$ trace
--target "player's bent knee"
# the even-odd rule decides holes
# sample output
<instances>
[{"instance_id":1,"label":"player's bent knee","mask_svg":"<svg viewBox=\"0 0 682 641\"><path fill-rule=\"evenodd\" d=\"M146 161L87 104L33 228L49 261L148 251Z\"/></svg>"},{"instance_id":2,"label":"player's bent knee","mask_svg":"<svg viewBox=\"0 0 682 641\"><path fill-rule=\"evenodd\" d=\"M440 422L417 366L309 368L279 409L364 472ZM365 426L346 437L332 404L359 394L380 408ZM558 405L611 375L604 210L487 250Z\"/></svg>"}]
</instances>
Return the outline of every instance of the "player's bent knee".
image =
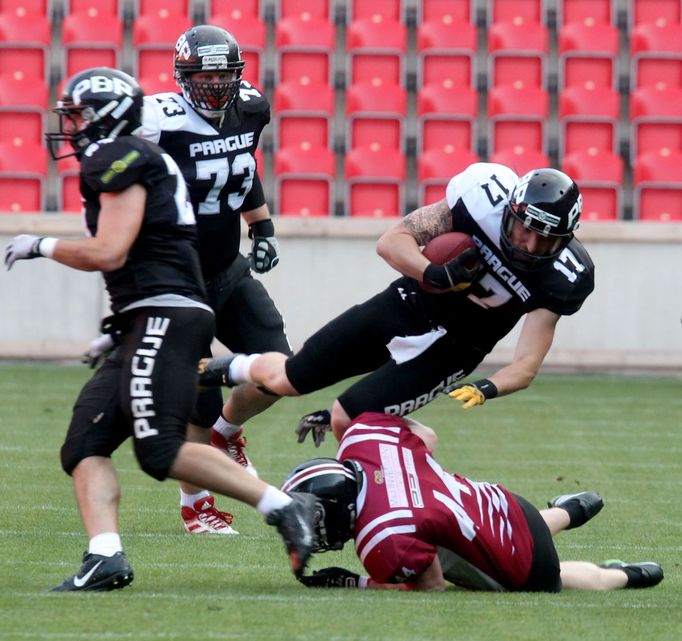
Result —
<instances>
[{"instance_id":1,"label":"player's bent knee","mask_svg":"<svg viewBox=\"0 0 682 641\"><path fill-rule=\"evenodd\" d=\"M151 442L135 439L135 454L141 469L146 473L157 480L162 481L168 478L170 470L177 456L180 449L184 442L184 438L178 435L174 435L173 438L158 439L150 439Z\"/></svg>"}]
</instances>

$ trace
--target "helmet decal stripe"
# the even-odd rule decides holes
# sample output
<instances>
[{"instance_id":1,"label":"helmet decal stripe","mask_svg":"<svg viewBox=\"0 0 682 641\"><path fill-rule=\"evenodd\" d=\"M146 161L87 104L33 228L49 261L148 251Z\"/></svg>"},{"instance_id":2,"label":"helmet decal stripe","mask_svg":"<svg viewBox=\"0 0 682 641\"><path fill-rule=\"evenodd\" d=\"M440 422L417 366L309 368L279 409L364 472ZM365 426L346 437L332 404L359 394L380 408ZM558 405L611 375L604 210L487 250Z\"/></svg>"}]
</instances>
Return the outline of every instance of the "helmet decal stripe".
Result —
<instances>
[{"instance_id":1,"label":"helmet decal stripe","mask_svg":"<svg viewBox=\"0 0 682 641\"><path fill-rule=\"evenodd\" d=\"M336 464L323 464L307 468L295 474L290 478L286 480L281 489L285 492L290 491L294 487L306 481L316 477L331 473L340 474L351 480L355 481L355 476L345 467L340 463Z\"/></svg>"}]
</instances>

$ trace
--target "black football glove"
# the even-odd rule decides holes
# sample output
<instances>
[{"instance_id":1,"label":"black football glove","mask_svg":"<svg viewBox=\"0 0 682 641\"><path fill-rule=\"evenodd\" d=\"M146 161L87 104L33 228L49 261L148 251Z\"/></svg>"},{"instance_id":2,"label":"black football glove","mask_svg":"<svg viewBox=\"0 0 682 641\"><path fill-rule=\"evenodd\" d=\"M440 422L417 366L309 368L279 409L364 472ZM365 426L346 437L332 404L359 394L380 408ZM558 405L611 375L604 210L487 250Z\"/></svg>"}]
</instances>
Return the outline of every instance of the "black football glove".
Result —
<instances>
[{"instance_id":1,"label":"black football glove","mask_svg":"<svg viewBox=\"0 0 682 641\"><path fill-rule=\"evenodd\" d=\"M458 256L452 259L443 265L432 263L425 269L423 276L423 282L437 289L444 290L461 291L470 287L480 275L484 268L479 258L477 248L471 247Z\"/></svg>"},{"instance_id":2,"label":"black football glove","mask_svg":"<svg viewBox=\"0 0 682 641\"><path fill-rule=\"evenodd\" d=\"M269 271L277 265L279 261L279 245L274 233L274 225L271 219L259 221L249 225L248 237L252 239L252 248L251 252L248 256L252 269L258 273L265 273Z\"/></svg>"},{"instance_id":3,"label":"black football glove","mask_svg":"<svg viewBox=\"0 0 682 641\"><path fill-rule=\"evenodd\" d=\"M298 580L307 587L322 588L359 588L360 575L339 567L329 567L314 572L309 576L301 576Z\"/></svg>"},{"instance_id":4,"label":"black football glove","mask_svg":"<svg viewBox=\"0 0 682 641\"><path fill-rule=\"evenodd\" d=\"M298 425L295 429L295 433L298 435L297 442L302 443L304 442L308 433L312 431L312 437L316 448L319 447L324 440L327 432L331 430L331 415L329 411L325 409L313 412L302 417Z\"/></svg>"}]
</instances>

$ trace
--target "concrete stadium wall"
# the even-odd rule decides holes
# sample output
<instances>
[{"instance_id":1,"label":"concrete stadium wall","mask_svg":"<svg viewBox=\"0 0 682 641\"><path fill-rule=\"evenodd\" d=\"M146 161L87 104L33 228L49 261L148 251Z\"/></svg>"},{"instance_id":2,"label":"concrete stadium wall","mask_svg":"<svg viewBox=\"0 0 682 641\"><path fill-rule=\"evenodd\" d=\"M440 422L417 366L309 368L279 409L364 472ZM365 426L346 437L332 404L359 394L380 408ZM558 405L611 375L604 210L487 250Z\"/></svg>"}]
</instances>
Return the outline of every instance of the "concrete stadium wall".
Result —
<instances>
[{"instance_id":1,"label":"concrete stadium wall","mask_svg":"<svg viewBox=\"0 0 682 641\"><path fill-rule=\"evenodd\" d=\"M682 225L678 223L622 223L584 223L578 234L593 257L596 267L596 289L578 314L560 321L555 342L546 364L555 368L636 370L655 369L682 373ZM295 349L316 329L343 310L383 289L397 275L375 253L375 240L392 221L349 219L281 219L275 221L282 252L281 264L262 279L285 318L291 342ZM107 313L107 299L100 274L77 272L43 258L30 262L22 261L0 276L0 358L77 358L97 333L100 318ZM3 245L18 232L74 238L83 235L79 216L59 215L4 215L0 217L0 241ZM498 345L485 362L493 366L511 359L518 328ZM244 237L242 248L248 252L250 241Z\"/></svg>"}]
</instances>

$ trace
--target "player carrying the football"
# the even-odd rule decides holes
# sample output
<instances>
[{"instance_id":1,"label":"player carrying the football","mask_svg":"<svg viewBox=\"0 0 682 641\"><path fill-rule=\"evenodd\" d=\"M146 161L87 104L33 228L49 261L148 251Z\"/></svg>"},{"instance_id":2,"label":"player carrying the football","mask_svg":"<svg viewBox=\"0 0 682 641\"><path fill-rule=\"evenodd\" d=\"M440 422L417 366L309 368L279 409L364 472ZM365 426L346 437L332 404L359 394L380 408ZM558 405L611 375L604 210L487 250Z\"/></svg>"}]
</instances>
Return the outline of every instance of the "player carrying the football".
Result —
<instances>
[{"instance_id":1,"label":"player carrying the football","mask_svg":"<svg viewBox=\"0 0 682 641\"><path fill-rule=\"evenodd\" d=\"M237 355L208 362L201 379L201 385L234 385L251 381L280 396L306 394L352 376L369 373L340 395L331 408L306 415L297 427L300 442L310 430L317 445L331 425L337 440L360 413L370 411L403 416L430 402L444 389L468 407L483 404L486 400L527 388L534 379L552 343L559 317L577 312L594 287L594 266L586 250L575 237L583 201L576 183L563 172L547 168L534 170L519 178L510 168L497 164L475 163L449 181L445 199L412 212L381 236L376 249L386 262L403 275L381 293L341 314L310 337L296 355L288 358L280 354ZM419 248L434 238L453 230L471 235L478 249L479 265L471 268L468 250L444 265L431 264ZM525 314L525 318L512 362L481 381L460 384ZM425 292L422 283L441 290L441 294Z\"/></svg>"}]
</instances>

